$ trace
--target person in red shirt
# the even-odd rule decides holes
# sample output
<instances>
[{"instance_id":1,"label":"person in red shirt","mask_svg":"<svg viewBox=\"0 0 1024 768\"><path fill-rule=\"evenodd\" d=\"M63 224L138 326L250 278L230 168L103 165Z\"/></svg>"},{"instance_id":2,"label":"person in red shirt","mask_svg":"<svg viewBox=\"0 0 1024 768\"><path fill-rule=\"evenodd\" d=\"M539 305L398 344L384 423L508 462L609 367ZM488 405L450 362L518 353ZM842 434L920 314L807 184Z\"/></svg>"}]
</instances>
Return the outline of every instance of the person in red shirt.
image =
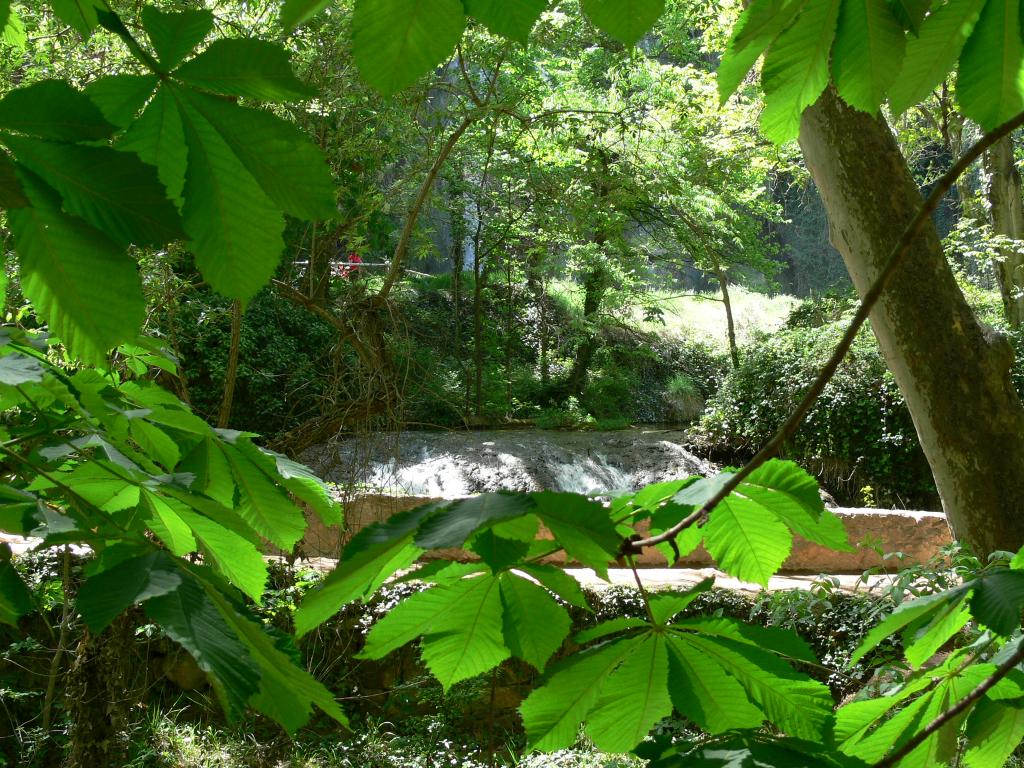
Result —
<instances>
[{"instance_id":1,"label":"person in red shirt","mask_svg":"<svg viewBox=\"0 0 1024 768\"><path fill-rule=\"evenodd\" d=\"M345 262L336 265L335 270L336 275L341 278L347 280L351 280L359 277L360 273L359 266L363 261L357 253L350 253Z\"/></svg>"}]
</instances>

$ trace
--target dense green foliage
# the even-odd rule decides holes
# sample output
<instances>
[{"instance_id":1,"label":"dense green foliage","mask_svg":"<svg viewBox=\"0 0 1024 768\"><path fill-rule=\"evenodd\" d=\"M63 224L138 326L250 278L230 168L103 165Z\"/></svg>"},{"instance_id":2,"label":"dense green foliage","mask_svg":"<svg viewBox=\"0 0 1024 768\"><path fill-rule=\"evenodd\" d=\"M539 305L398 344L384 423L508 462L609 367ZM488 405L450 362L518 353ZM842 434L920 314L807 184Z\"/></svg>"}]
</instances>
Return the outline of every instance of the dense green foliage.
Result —
<instances>
[{"instance_id":1,"label":"dense green foliage","mask_svg":"<svg viewBox=\"0 0 1024 768\"><path fill-rule=\"evenodd\" d=\"M335 212L333 184L322 157L298 130L271 114L238 105L229 96L280 102L309 95L309 90L292 75L285 51L258 40L223 39L181 64L212 30L215 17L206 11L175 15L148 8L141 21L157 58L145 51L115 14L95 9L77 20L83 34L101 23L120 38L150 75L115 75L95 82L89 96L61 81L41 81L8 93L0 103L0 126L9 131L2 140L17 160L5 154L8 217L21 263L21 289L73 354L98 363L110 347L135 338L145 310L136 268L124 252L125 245L156 246L187 237L203 278L225 295L248 300L271 277L281 255L284 212L305 217L329 217ZM106 140L118 133L117 148L86 143ZM98 283L89 278L100 272L106 277Z\"/></svg>"},{"instance_id":2,"label":"dense green foliage","mask_svg":"<svg viewBox=\"0 0 1024 768\"><path fill-rule=\"evenodd\" d=\"M820 481L842 504L927 509L939 507L929 467L920 448L911 416L870 330L861 332L850 352L783 453L817 475ZM757 334L742 350L741 365L725 374L720 387L713 392L693 434L695 445L730 463L749 458L781 425L833 350L855 308L850 295L835 294L797 304L781 329ZM989 289L981 289L965 279L962 287L979 316L1008 339L1017 355L1011 376L1019 392L1024 392L1023 337L1020 330L1006 325L997 296ZM964 248L952 254L963 256Z\"/></svg>"},{"instance_id":3,"label":"dense green foliage","mask_svg":"<svg viewBox=\"0 0 1024 768\"><path fill-rule=\"evenodd\" d=\"M504 329L508 306L503 285L490 286L483 292L484 338L481 357L482 403L479 420L472 416L474 408L465 357L456 354L456 319L449 276L413 280L395 296L395 308L404 318L403 328L386 340L396 364L412 373L403 390L400 417L402 424L459 427L469 420L492 424L531 421L541 427L596 426L606 428L642 423L690 423L698 417L705 401L717 390L727 366L727 356L713 345L685 340L680 334L647 330L625 318L610 317L598 335L602 343L594 358L588 383L578 398L566 393L564 379L581 338L579 308L561 294L551 294L548 309L552 340L545 352L551 370L547 383L540 377L540 338L528 331L535 312L527 292L513 290L511 334ZM242 326L237 387L234 396L232 426L274 436L301 425L329 404L338 381L335 371L359 365L354 355L334 348L335 335L330 325L271 291L263 291L247 306ZM174 341L189 399L196 411L214 421L220 406L230 346L231 304L206 292L189 293L175 307L175 315L162 323Z\"/></svg>"},{"instance_id":4,"label":"dense green foliage","mask_svg":"<svg viewBox=\"0 0 1024 768\"><path fill-rule=\"evenodd\" d=\"M326 324L266 289L256 295L247 307L241 337L237 388L235 392L232 425L239 429L271 435L296 425L315 412L330 370L330 350L334 340L333 330ZM231 304L207 292L202 291L181 301L176 310L173 323L177 354L180 358L190 402L195 411L214 422L222 400L231 342Z\"/></svg>"},{"instance_id":5,"label":"dense green foliage","mask_svg":"<svg viewBox=\"0 0 1024 768\"><path fill-rule=\"evenodd\" d=\"M586 386L576 396L566 390L565 380L584 333L580 308L562 294L551 292L546 310L551 339L543 345L535 325L536 311L529 292L513 288L510 300L507 288L500 284L486 288L482 298L486 333L481 356L483 390L480 413L475 422L499 424L510 419L533 422L542 427L561 427L692 421L696 414L675 412L669 391L672 377L685 376L693 380L700 403L716 390L726 365L725 355L710 345L688 341L678 335L642 329L625 317L611 316L603 320L597 334L601 345L595 354ZM407 423L450 426L462 425L473 409L467 379L468 368L464 355L458 354L450 279L444 277L418 281L398 301L408 320L408 343L396 342L396 354L409 355L416 377L406 391L404 416ZM546 382L541 373L542 353L549 371ZM513 322L505 324L510 307Z\"/></svg>"},{"instance_id":6,"label":"dense green foliage","mask_svg":"<svg viewBox=\"0 0 1024 768\"><path fill-rule=\"evenodd\" d=\"M242 602L242 594L259 601L268 575L262 551L268 542L287 551L302 537L306 522L295 498L315 507L327 523L340 521L340 513L320 482L285 457L266 453L252 444L247 433L217 432L156 384L94 369L66 372L46 360L47 340L8 330L0 351L0 392L7 415L3 435L8 484L4 486L3 527L9 532L41 538L45 547L83 543L95 553L75 606L90 630L98 634L129 606L145 603L147 615L194 655L201 667L213 676L220 701L228 712L238 716L250 703L294 730L308 720L313 702L343 722L345 717L327 691L292 661L287 650L265 634ZM9 546L3 545L1 621L10 625L35 608L33 598L11 567ZM173 369L171 362L139 349L141 361ZM201 551L203 565L183 557Z\"/></svg>"},{"instance_id":7,"label":"dense green foliage","mask_svg":"<svg viewBox=\"0 0 1024 768\"><path fill-rule=\"evenodd\" d=\"M459 229L452 255L453 290L472 260L475 333L455 336L451 359L476 356L472 415L483 415L484 289L503 281L502 361L508 414L515 363L537 353L542 384L568 359L554 406L621 415L611 404L637 395L650 353L600 343L609 315L645 293L653 277L692 267L726 291L737 276L774 272L759 229L778 212L763 192L775 150L751 139L757 100L743 96L719 113L714 91L726 102L764 52L762 131L776 142L796 136L802 111L831 84L855 109L904 111L958 69L956 96L963 114L988 130L1017 113L1023 104L1019 7L1008 0L951 0L929 12L929 3L755 0L740 15L715 78L707 64L721 48L694 46L687 32L701 11L658 0L588 0L542 16L547 4L446 0L355 0L337 32L352 36L349 62L382 94L412 86L459 50L432 84L456 105L446 120L436 95L409 135L426 128L426 173L400 229L384 223L387 195L362 178L367 166L378 184L406 160L380 148L359 165L365 134L329 157L297 123L284 118L285 106L319 94L293 73L287 50L262 38L218 31L211 10L112 9L104 0L53 1L52 14L85 39L95 31L118 52L118 69L65 80L17 73L0 98L0 202L18 261L17 287L50 335L5 326L0 351L3 471L0 528L41 539L43 548L86 545L92 553L73 605L94 640L136 607L196 659L230 719L254 708L294 732L318 709L343 725L347 719L333 692L302 666L293 640L255 615L267 581L266 547L291 552L307 527L301 501L330 525L340 520L326 488L304 468L253 443L253 434L212 427L146 375L155 367L174 377L176 365L138 334L148 320L154 261L184 243L190 261L175 276L233 299L234 322L274 275L285 277L276 287L337 332L332 371L354 392L341 419L319 424L315 435L336 434L350 410L380 416L400 399L395 380L422 351L397 339L392 309L420 215L446 161ZM446 691L515 659L542 676L520 707L528 749L551 750L573 745L582 729L599 748L636 752L655 766L756 762L769 766L947 765L1000 766L1024 735L1020 722L1024 553L988 566L956 586L902 604L866 635L851 664L898 635L906 668L900 687L835 708L829 687L806 671L818 663L812 648L792 631L708 615L677 617L711 588L710 579L680 594L642 595L643 615L608 619L573 636L574 651L555 658L573 629L568 607L587 608L577 583L543 558L559 551L604 577L643 521L670 558L703 544L726 574L766 586L791 552L794 535L834 550L850 547L839 519L823 507L814 478L791 462L763 463L710 511L701 509L736 475L678 479L610 500L563 493L499 494L425 505L364 528L345 548L337 567L303 599L295 614L295 634L306 637L350 603L371 600L384 583L431 550L467 548L476 560L427 566L419 575L432 586L403 597L369 630L360 657L377 660L418 639L424 665ZM871 359L837 383L819 416L836 453L849 433L881 441L902 433L890 423L858 420L872 401L891 413L880 366ZM548 344L546 285L564 271L579 281L584 293L573 353ZM40 607L3 546L0 550L0 622L14 626ZM303 292L287 281L286 216L335 225L326 248L310 228ZM338 274L348 287L331 293L332 256L363 245L390 257L384 275ZM372 97L354 87L327 105L311 105L302 123L318 134L340 113L361 124ZM628 52L663 14L677 64ZM320 364L322 338L278 351L264 344L273 368ZM706 387L705 363L664 370L665 390L679 397ZM707 740L648 739L653 727L676 711L701 728ZM538 312L539 343L515 340L517 285L520 302ZM28 46L19 9L0 0L5 45ZM326 8L323 0L287 0L282 23L291 28ZM798 362L786 384L807 380L801 356L783 343L782 355L755 360L760 369ZM793 345L826 336L820 328L789 330ZM249 391L245 407L280 406L281 399ZM528 41L539 18L542 47L515 47L501 40ZM329 53L308 80L329 79L334 66ZM228 373L221 416L229 416L234 373ZM869 471L896 475L899 456ZM558 71L560 101L544 87ZM334 176L353 182L339 198ZM594 45L589 23L609 36Z\"/></svg>"},{"instance_id":8,"label":"dense green foliage","mask_svg":"<svg viewBox=\"0 0 1024 768\"><path fill-rule=\"evenodd\" d=\"M294 743L277 744L271 725L258 717L247 717L229 727L201 697L209 689L205 677L190 677L188 661L142 615L131 618L140 623L129 651L138 670L124 694L141 706L170 712L145 719L130 735L134 743L131 766L160 765L158 753L167 764L211 768L220 761L229 768L270 766L283 759L349 767L394 768L453 758L461 765L487 764L492 758L488 752L520 747L522 735L512 708L527 694L535 681L516 661L503 662L494 679L488 676L460 683L445 693L419 662L415 645L407 646L378 661L357 660L368 631L399 600L425 588L414 582L386 587L367 603L350 605L301 644L302 660L329 688L346 698L355 733L339 737L309 729L298 734ZM807 670L839 696L853 694L879 664L894 662L896 646L884 648L849 672L844 665L864 636L900 597L844 593L823 582L808 590L750 596L715 587L702 593L681 612L680 619L716 615L794 631L810 645L824 666ZM18 731L22 755L30 755L39 735L30 725L45 694L46 670L50 657L46 647L30 638L22 639L12 628L0 626L6 649L0 663L0 687L4 690L10 719L26 726ZM296 605L323 577L316 571L273 565L261 604L254 613L281 630L289 630ZM609 620L642 618L645 611L643 597L635 587L611 587L597 591L584 590L585 605L570 607L574 635ZM64 598L61 556L52 552L18 558L17 569L37 598L43 616L56 625L61 621ZM659 723L656 730L686 738L705 739L690 721L674 716ZM569 762L575 754L581 766L607 766L598 756L583 750L526 763L541 765L545 759ZM381 696L376 687L398 675L401 683ZM82 559L74 557L70 570L73 580L81 578ZM945 575L941 570L917 574L932 581ZM492 689L502 696L502 704L492 709ZM571 643L559 649L559 657L573 652ZM16 752L8 746L8 759L16 762ZM71 632L78 634L84 627L75 623ZM58 709L61 722L68 715Z\"/></svg>"},{"instance_id":9,"label":"dense green foliage","mask_svg":"<svg viewBox=\"0 0 1024 768\"><path fill-rule=\"evenodd\" d=\"M870 332L865 329L786 450L786 455L814 470L829 489L848 503L930 509L936 502L931 472L919 447L910 414ZM757 336L744 350L740 367L730 372L719 391L711 398L696 437L729 458L752 455L785 420L832 351L853 313L848 299L838 298L806 302L794 310L785 328Z\"/></svg>"}]
</instances>

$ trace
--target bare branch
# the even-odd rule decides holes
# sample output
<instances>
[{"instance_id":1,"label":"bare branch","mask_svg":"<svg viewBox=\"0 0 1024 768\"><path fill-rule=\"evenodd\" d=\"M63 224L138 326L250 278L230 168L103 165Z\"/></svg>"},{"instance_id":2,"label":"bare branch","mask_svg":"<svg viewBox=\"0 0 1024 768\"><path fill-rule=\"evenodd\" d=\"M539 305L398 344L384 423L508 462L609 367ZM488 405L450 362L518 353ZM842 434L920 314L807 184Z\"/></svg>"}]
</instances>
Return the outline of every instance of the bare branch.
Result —
<instances>
[{"instance_id":1,"label":"bare branch","mask_svg":"<svg viewBox=\"0 0 1024 768\"><path fill-rule=\"evenodd\" d=\"M344 334L350 332L349 327L339 318L328 311L311 298L284 281L273 279L272 284L280 294L294 303L304 307L326 321Z\"/></svg>"},{"instance_id":2,"label":"bare branch","mask_svg":"<svg viewBox=\"0 0 1024 768\"><path fill-rule=\"evenodd\" d=\"M470 99L478 107L484 105L473 84L466 67L461 44L457 45L457 61L462 78L467 88Z\"/></svg>"}]
</instances>

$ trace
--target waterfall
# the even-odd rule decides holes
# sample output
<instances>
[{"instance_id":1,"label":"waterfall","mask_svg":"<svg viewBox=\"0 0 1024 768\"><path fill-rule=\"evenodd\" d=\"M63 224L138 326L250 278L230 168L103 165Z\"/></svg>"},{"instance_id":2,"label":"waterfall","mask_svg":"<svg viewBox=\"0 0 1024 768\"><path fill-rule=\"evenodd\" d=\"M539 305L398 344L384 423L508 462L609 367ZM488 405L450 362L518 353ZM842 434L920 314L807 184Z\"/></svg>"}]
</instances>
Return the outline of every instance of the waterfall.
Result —
<instances>
[{"instance_id":1,"label":"waterfall","mask_svg":"<svg viewBox=\"0 0 1024 768\"><path fill-rule=\"evenodd\" d=\"M430 432L414 431L341 440L311 449L301 458L323 477L353 492L376 493L452 498L500 490L526 492L540 490L598 493L633 490L653 482L711 473L714 468L685 449L685 432L675 430L640 429L610 432L567 432L532 430L461 432Z\"/></svg>"}]
</instances>

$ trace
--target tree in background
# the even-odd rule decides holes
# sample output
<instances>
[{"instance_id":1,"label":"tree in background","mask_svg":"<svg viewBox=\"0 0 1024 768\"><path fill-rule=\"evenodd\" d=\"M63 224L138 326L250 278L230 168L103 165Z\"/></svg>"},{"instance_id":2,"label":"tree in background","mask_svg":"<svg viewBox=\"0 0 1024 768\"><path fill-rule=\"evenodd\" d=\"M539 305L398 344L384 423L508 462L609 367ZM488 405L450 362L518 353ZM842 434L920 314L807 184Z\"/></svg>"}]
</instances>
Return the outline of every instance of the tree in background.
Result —
<instances>
[{"instance_id":1,"label":"tree in background","mask_svg":"<svg viewBox=\"0 0 1024 768\"><path fill-rule=\"evenodd\" d=\"M287 219L337 219L333 180L322 154L294 125L256 103L287 103L313 95L292 73L285 51L256 37L212 36L215 18L209 11L165 12L146 6L137 20L98 3L61 3L56 14L85 37L101 25L131 54L133 70L90 80L82 89L57 79L8 90L0 101L2 199L18 260L20 286L56 341L9 327L0 346L0 392L4 405L2 520L4 530L41 537L45 547L86 544L95 552L75 604L90 630L78 657L99 660L102 635L124 611L136 605L198 659L229 716L253 706L292 731L307 723L314 705L342 724L346 719L330 691L296 664L293 641L254 620L245 600L260 601L267 574L260 547L293 548L306 527L298 498L331 523L338 515L324 487L302 467L254 445L249 434L213 429L157 384L129 376L175 365L138 334L146 309L136 256L183 242L204 280L231 300L246 303L276 273ZM530 748L553 750L574 743L582 725L603 750L636 750L659 765L755 759L773 766L947 764L962 753L971 764L999 766L1020 738L1019 631L1024 598L1024 555L983 570L976 579L902 607L868 635L853 661L898 632L909 671L905 685L883 698L854 702L835 712L828 688L791 664L815 664L813 653L792 634L713 617L672 619L711 585L707 580L682 595L642 596L644 618L605 622L574 640L587 646L548 666L570 629L565 605L581 603L577 584L540 559L559 551L604 575L610 561L657 545L670 558L703 544L728 574L765 585L791 551L794 535L834 549L848 547L840 521L823 507L815 481L794 465L761 457L737 472L661 483L606 503L574 494L491 495L416 508L365 530L347 546L335 571L304 601L294 620L303 635L353 600L366 598L429 549L469 548L479 561L424 573L434 586L398 604L369 634L362 656L374 659L419 638L425 663L446 689L514 657L546 675L521 708ZM948 3L922 21L925 9L821 0L804 3L757 0L744 13L718 75L727 95L765 49L763 131L778 141L799 136L857 286L873 302L891 258L908 258L873 315L875 332L905 392L953 523L980 553L1020 543L1021 412L1008 381L1005 344L982 329L963 302L930 223L895 139L874 113L892 85L928 91L960 55L958 97L963 113L991 132L1024 123L1019 79L1022 50L1016 3ZM412 84L452 54L470 13L500 35L524 40L546 4L437 0L413 6L403 0L361 0L353 6L353 59L365 77L387 94ZM500 55L490 61L484 96L470 86L416 190L383 279L351 307L367 313L333 318L344 339L356 346L397 291L423 204L461 137L499 108ZM585 182L598 201L625 204L581 230L627 239L636 197L613 172L630 123L593 137ZM639 41L661 14L663 2L583 0L588 19L626 46ZM124 756L110 742L110 714L85 707L73 755L82 764L116 764ZM33 609L32 598L4 551L0 553L0 620L11 624ZM657 721L679 710L711 736L709 746L646 740ZM935 668L923 667L972 617L985 628L976 645L956 649ZM283 17L293 24L324 8L320 1L288 0ZM941 66L911 67L932 60L941 31L953 34ZM906 33L919 27L897 80ZM309 291L295 300L329 315ZM542 522L554 540L535 541ZM645 539L628 526L646 522Z\"/></svg>"}]
</instances>

